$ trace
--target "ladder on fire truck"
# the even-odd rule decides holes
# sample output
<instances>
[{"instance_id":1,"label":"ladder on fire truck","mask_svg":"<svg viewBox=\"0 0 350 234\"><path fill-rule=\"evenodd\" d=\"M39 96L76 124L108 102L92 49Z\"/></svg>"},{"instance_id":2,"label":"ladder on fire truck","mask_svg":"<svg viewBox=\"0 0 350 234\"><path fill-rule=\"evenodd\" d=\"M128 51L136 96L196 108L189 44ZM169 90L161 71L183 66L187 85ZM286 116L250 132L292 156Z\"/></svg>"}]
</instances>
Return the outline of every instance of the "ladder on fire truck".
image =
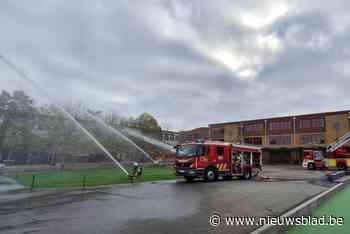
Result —
<instances>
[{"instance_id":1,"label":"ladder on fire truck","mask_svg":"<svg viewBox=\"0 0 350 234\"><path fill-rule=\"evenodd\" d=\"M333 152L339 148L346 144L350 141L350 132L347 133L343 136L331 144L327 146L327 152Z\"/></svg>"}]
</instances>

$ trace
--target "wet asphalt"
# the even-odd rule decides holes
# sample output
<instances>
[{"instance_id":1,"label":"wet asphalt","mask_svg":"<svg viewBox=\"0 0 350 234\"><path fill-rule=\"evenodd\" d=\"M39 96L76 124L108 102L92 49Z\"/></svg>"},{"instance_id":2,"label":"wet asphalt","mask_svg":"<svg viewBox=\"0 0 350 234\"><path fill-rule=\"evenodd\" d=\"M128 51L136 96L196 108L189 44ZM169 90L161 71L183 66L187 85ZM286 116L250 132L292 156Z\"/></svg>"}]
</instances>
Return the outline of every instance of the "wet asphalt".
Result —
<instances>
[{"instance_id":1,"label":"wet asphalt","mask_svg":"<svg viewBox=\"0 0 350 234\"><path fill-rule=\"evenodd\" d=\"M211 227L208 221L211 214L218 212L223 216L257 216L278 215L316 194L325 190L329 187L323 184L311 183L307 180L266 182L234 180L210 183L200 182L189 183L180 180L174 181L158 182L115 186L111 188L97 189L82 191L72 191L56 192L12 202L2 203L0 194L0 233L5 234L34 233L45 234L50 233L56 234L67 233L87 234L108 233L154 233L249 233L258 227L238 226L228 227L222 224L218 227Z\"/></svg>"}]
</instances>

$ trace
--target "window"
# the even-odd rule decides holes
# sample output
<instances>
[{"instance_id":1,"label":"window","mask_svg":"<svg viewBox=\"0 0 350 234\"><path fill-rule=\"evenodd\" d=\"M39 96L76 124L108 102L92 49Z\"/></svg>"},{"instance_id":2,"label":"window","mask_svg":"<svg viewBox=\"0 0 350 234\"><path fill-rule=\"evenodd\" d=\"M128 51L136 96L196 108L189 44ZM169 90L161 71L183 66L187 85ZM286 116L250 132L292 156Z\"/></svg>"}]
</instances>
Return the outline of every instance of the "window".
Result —
<instances>
[{"instance_id":1,"label":"window","mask_svg":"<svg viewBox=\"0 0 350 234\"><path fill-rule=\"evenodd\" d=\"M185 146L181 146L176 149L176 155L179 157L190 157L195 156L198 152L198 146L196 145L183 145Z\"/></svg>"},{"instance_id":2,"label":"window","mask_svg":"<svg viewBox=\"0 0 350 234\"><path fill-rule=\"evenodd\" d=\"M324 142L324 136L320 134L311 134L307 135L301 135L300 138L300 144L323 144Z\"/></svg>"},{"instance_id":3,"label":"window","mask_svg":"<svg viewBox=\"0 0 350 234\"><path fill-rule=\"evenodd\" d=\"M324 158L324 157L321 151L315 151L314 156L315 154L315 160L323 160Z\"/></svg>"},{"instance_id":4,"label":"window","mask_svg":"<svg viewBox=\"0 0 350 234\"><path fill-rule=\"evenodd\" d=\"M291 129L291 122L289 121L281 121L279 122L270 122L269 127L270 125L270 130L276 130Z\"/></svg>"},{"instance_id":5,"label":"window","mask_svg":"<svg viewBox=\"0 0 350 234\"><path fill-rule=\"evenodd\" d=\"M250 132L262 131L263 129L263 124L261 123L257 124L249 124L244 126L245 131Z\"/></svg>"},{"instance_id":6,"label":"window","mask_svg":"<svg viewBox=\"0 0 350 234\"><path fill-rule=\"evenodd\" d=\"M217 146L217 155L219 156L223 156L224 154L224 147L220 146Z\"/></svg>"},{"instance_id":7,"label":"window","mask_svg":"<svg viewBox=\"0 0 350 234\"><path fill-rule=\"evenodd\" d=\"M312 119L312 127L315 128L323 128L324 126L324 120L322 119Z\"/></svg>"},{"instance_id":8,"label":"window","mask_svg":"<svg viewBox=\"0 0 350 234\"><path fill-rule=\"evenodd\" d=\"M337 131L339 131L341 127L340 123L339 122L335 122L337 123L334 123L334 129Z\"/></svg>"},{"instance_id":9,"label":"window","mask_svg":"<svg viewBox=\"0 0 350 234\"><path fill-rule=\"evenodd\" d=\"M300 120L300 128L311 128L311 120L306 119L304 120Z\"/></svg>"},{"instance_id":10,"label":"window","mask_svg":"<svg viewBox=\"0 0 350 234\"><path fill-rule=\"evenodd\" d=\"M291 136L287 135L289 136L270 136L270 144L275 145L273 144L278 145L287 145L291 144Z\"/></svg>"},{"instance_id":11,"label":"window","mask_svg":"<svg viewBox=\"0 0 350 234\"><path fill-rule=\"evenodd\" d=\"M210 155L209 154L209 146L205 145L201 145L203 146L199 146L198 149L197 155L200 156Z\"/></svg>"},{"instance_id":12,"label":"window","mask_svg":"<svg viewBox=\"0 0 350 234\"><path fill-rule=\"evenodd\" d=\"M303 129L314 128L323 128L324 126L324 119L320 118L316 118L314 119L301 119L299 122L299 128L305 128Z\"/></svg>"},{"instance_id":13,"label":"window","mask_svg":"<svg viewBox=\"0 0 350 234\"><path fill-rule=\"evenodd\" d=\"M248 137L250 138L245 138L244 141L245 144L262 145L262 138L260 137Z\"/></svg>"},{"instance_id":14,"label":"window","mask_svg":"<svg viewBox=\"0 0 350 234\"><path fill-rule=\"evenodd\" d=\"M220 127L221 128L212 128L212 137L215 138L223 138L224 134L224 128Z\"/></svg>"},{"instance_id":15,"label":"window","mask_svg":"<svg viewBox=\"0 0 350 234\"><path fill-rule=\"evenodd\" d=\"M209 153L209 146L207 145L185 145L177 147L176 152L177 156L180 157L184 157L201 156L208 155Z\"/></svg>"}]
</instances>

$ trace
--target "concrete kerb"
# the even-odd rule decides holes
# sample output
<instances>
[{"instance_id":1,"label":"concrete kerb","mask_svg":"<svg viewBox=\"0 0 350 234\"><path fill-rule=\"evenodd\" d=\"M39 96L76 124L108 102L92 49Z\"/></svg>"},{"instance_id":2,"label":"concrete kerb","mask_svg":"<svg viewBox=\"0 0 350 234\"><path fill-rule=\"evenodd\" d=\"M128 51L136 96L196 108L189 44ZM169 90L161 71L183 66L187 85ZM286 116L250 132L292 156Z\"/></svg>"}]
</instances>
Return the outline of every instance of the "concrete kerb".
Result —
<instances>
[{"instance_id":1,"label":"concrete kerb","mask_svg":"<svg viewBox=\"0 0 350 234\"><path fill-rule=\"evenodd\" d=\"M280 217L291 217L306 216L311 215L312 211L317 208L322 204L325 202L335 194L345 188L346 186L350 181L350 177L343 182L339 183L327 190L319 194L303 203L281 215ZM250 233L253 234L277 234L287 230L292 226L288 226L270 225L267 224Z\"/></svg>"}]
</instances>

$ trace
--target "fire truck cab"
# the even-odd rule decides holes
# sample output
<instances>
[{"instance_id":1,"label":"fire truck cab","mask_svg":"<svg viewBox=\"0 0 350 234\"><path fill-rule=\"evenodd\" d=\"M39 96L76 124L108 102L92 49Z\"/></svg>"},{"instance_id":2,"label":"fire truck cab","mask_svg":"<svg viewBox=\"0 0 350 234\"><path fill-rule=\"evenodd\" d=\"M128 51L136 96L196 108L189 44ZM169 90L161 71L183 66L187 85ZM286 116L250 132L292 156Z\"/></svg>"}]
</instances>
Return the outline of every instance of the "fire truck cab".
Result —
<instances>
[{"instance_id":1,"label":"fire truck cab","mask_svg":"<svg viewBox=\"0 0 350 234\"><path fill-rule=\"evenodd\" d=\"M304 168L308 168L310 170L319 169L323 169L325 166L325 162L326 162L322 151L314 150L304 150L304 154L303 165Z\"/></svg>"},{"instance_id":2,"label":"fire truck cab","mask_svg":"<svg viewBox=\"0 0 350 234\"><path fill-rule=\"evenodd\" d=\"M244 179L250 179L252 176L257 175L262 168L262 163L261 150L259 147L233 144L222 142L204 142L200 143L196 142L197 143L191 143L179 145L176 148L176 156L175 165L176 175L184 177L186 180L191 181L196 178L203 178L207 181L214 181L220 178L229 178L236 177Z\"/></svg>"},{"instance_id":3,"label":"fire truck cab","mask_svg":"<svg viewBox=\"0 0 350 234\"><path fill-rule=\"evenodd\" d=\"M305 150L304 153L303 167L310 170L315 169L320 169L325 168L330 169L347 170L350 166L350 155L344 146L350 142L350 131L343 136L331 144L327 146L325 153L321 151L317 150Z\"/></svg>"}]
</instances>

